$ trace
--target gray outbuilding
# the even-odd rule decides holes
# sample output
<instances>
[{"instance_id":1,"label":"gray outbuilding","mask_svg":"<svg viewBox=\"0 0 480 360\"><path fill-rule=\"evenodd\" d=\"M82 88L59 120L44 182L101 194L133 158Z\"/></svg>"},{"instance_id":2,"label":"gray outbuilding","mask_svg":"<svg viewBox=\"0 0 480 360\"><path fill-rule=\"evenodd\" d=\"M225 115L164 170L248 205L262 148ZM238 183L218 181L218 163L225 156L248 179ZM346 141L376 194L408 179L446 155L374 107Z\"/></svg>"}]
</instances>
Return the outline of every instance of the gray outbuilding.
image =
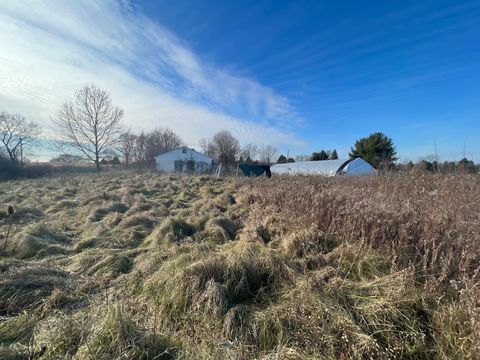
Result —
<instances>
[{"instance_id":1,"label":"gray outbuilding","mask_svg":"<svg viewBox=\"0 0 480 360\"><path fill-rule=\"evenodd\" d=\"M213 159L192 149L182 145L181 147L159 155L155 157L156 165L157 170L168 173L176 172L181 173L183 172L197 174L207 173L212 171Z\"/></svg>"}]
</instances>

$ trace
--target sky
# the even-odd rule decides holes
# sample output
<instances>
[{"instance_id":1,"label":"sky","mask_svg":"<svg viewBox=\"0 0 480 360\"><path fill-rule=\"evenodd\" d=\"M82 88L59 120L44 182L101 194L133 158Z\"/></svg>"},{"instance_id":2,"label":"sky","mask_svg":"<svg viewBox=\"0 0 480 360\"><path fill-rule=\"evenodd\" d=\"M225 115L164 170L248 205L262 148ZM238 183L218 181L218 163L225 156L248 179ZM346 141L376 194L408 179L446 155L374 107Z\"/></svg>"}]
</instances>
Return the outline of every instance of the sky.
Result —
<instances>
[{"instance_id":1,"label":"sky","mask_svg":"<svg viewBox=\"0 0 480 360\"><path fill-rule=\"evenodd\" d=\"M198 148L199 140L223 129L229 130L244 144L275 145L280 153L293 155L334 148L345 158L356 140L379 130L392 138L401 161L429 158L436 150L440 160L456 160L464 156L480 162L480 1L442 0L409 1L245 0L157 0L56 0L42 1L0 0L0 111L20 113L43 126L42 139L56 138L52 120L63 102L72 99L75 90L92 83L108 91L114 103L125 110L125 126L137 131L168 127L177 132L187 145ZM37 158L50 156L49 149L37 152Z\"/></svg>"}]
</instances>

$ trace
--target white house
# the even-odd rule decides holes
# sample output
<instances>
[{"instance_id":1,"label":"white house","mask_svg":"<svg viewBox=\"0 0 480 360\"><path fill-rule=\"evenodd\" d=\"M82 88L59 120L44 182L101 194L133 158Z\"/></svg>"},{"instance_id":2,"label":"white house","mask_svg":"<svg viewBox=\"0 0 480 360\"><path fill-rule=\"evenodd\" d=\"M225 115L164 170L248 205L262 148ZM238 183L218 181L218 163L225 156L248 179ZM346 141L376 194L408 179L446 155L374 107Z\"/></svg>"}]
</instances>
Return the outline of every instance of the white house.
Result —
<instances>
[{"instance_id":1,"label":"white house","mask_svg":"<svg viewBox=\"0 0 480 360\"><path fill-rule=\"evenodd\" d=\"M208 172L212 170L213 159L185 146L181 146L181 147L159 155L155 157L156 165L157 170L165 172L179 172L196 173L196 174Z\"/></svg>"},{"instance_id":2,"label":"white house","mask_svg":"<svg viewBox=\"0 0 480 360\"><path fill-rule=\"evenodd\" d=\"M373 175L378 172L366 161L360 158L354 158L356 159L340 160L307 161L279 164L272 165L270 169L272 174L289 174L293 175L297 174L306 175L320 175L329 177L339 175Z\"/></svg>"}]
</instances>

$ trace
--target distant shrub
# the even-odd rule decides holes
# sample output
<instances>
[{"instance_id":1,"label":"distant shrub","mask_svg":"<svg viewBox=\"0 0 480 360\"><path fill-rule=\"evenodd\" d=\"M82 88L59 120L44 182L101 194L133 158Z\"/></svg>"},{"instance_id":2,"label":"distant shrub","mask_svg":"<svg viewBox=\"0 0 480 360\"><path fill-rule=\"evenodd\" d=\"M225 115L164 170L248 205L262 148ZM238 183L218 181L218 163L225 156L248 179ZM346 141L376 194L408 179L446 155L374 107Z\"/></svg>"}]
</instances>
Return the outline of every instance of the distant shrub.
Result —
<instances>
[{"instance_id":1,"label":"distant shrub","mask_svg":"<svg viewBox=\"0 0 480 360\"><path fill-rule=\"evenodd\" d=\"M52 172L52 168L49 164L36 165L32 164L28 164L23 167L16 163L9 160L5 160L0 158L0 180L8 180L22 178L34 178L44 176L49 174Z\"/></svg>"}]
</instances>

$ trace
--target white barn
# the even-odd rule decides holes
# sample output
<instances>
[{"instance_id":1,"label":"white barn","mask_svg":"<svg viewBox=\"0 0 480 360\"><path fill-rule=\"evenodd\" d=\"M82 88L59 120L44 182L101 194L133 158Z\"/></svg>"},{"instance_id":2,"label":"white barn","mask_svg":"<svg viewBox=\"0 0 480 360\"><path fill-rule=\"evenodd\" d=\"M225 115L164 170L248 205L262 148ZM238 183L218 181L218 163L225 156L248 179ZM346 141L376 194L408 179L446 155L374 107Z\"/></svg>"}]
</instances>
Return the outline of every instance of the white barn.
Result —
<instances>
[{"instance_id":1,"label":"white barn","mask_svg":"<svg viewBox=\"0 0 480 360\"><path fill-rule=\"evenodd\" d=\"M298 174L305 175L320 175L330 177L340 175L355 175L359 176L364 175L374 175L378 172L367 162L360 158L344 160L346 159L315 161L308 161L278 164L271 166L270 170L273 175L286 174L294 175Z\"/></svg>"},{"instance_id":2,"label":"white barn","mask_svg":"<svg viewBox=\"0 0 480 360\"><path fill-rule=\"evenodd\" d=\"M181 147L159 155L155 157L156 165L157 170L169 173L174 172L184 172L197 174L211 172L213 164L213 159L194 150L185 146L181 146Z\"/></svg>"}]
</instances>

